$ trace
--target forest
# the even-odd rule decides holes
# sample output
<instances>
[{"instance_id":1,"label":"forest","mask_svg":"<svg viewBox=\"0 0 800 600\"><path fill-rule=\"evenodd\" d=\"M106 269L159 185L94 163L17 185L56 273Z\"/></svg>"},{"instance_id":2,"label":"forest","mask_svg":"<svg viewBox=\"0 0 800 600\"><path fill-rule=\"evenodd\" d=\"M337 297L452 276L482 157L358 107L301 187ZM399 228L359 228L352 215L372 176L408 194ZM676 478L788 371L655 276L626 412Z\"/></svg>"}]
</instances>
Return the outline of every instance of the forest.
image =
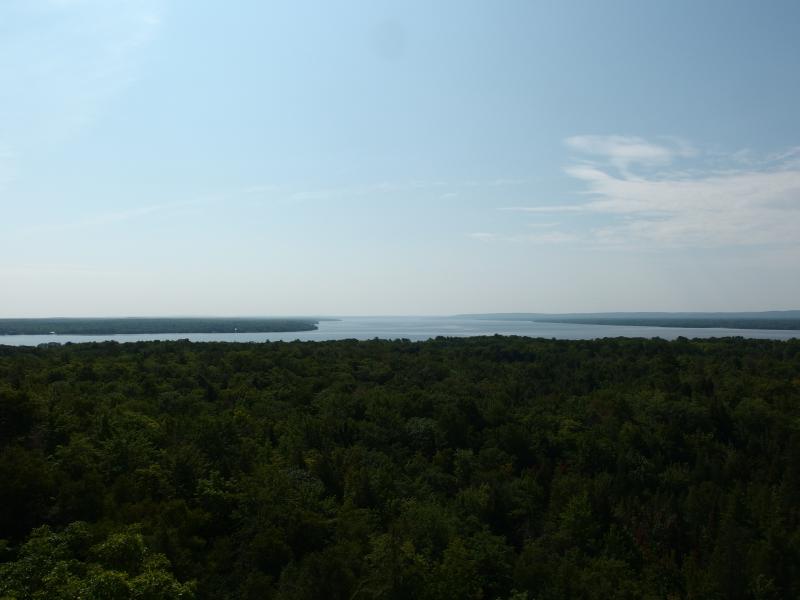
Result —
<instances>
[{"instance_id":1,"label":"forest","mask_svg":"<svg viewBox=\"0 0 800 600\"><path fill-rule=\"evenodd\" d=\"M53 333L63 335L159 334L182 333L233 333L287 332L317 330L318 320L302 319L268 318L174 318L160 317L152 318L132 317L130 318L46 318L0 319L0 335L45 335Z\"/></svg>"},{"instance_id":2,"label":"forest","mask_svg":"<svg viewBox=\"0 0 800 600\"><path fill-rule=\"evenodd\" d=\"M0 598L221 599L425 599L800 598L800 340L779 341L732 338L703 340L615 339L573 341L494 336L458 339L303 342L253 344L166 342L70 344L37 348L0 346Z\"/></svg>"}]
</instances>

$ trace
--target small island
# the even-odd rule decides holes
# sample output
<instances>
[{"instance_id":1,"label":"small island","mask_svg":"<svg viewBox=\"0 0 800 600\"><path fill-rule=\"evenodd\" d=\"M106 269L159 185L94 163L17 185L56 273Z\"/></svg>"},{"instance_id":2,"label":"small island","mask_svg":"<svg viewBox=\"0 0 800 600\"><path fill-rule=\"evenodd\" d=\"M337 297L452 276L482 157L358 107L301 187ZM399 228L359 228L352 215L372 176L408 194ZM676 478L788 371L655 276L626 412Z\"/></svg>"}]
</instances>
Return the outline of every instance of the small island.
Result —
<instances>
[{"instance_id":1,"label":"small island","mask_svg":"<svg viewBox=\"0 0 800 600\"><path fill-rule=\"evenodd\" d=\"M220 333L253 333L310 331L318 329L318 319L292 318L195 318L182 317L178 318L162 317L152 318L130 317L128 318L36 318L0 319L0 335L104 335L127 334Z\"/></svg>"}]
</instances>

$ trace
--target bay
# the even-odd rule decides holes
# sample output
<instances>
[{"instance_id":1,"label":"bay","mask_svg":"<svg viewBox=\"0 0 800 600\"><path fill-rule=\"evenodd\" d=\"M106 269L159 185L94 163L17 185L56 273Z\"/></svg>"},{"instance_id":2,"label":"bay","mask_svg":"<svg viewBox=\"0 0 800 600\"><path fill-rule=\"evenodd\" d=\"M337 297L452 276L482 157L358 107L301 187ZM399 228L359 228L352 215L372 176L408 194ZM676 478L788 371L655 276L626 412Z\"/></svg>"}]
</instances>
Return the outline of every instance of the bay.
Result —
<instances>
[{"instance_id":1,"label":"bay","mask_svg":"<svg viewBox=\"0 0 800 600\"><path fill-rule=\"evenodd\" d=\"M695 328L570 324L523 321L504 321L454 317L342 317L338 320L320 321L318 330L293 332L193 334L186 333L170 334L67 335L0 335L0 345L29 346L50 343L76 343L114 341L121 343L128 342L187 339L193 342L227 342L318 341L348 339L404 339L418 341L439 337L459 337L501 335L564 339L592 339L612 337L628 337L674 339L681 336L686 338L739 337L782 340L800 337L800 332L793 330L732 329L728 328Z\"/></svg>"}]
</instances>

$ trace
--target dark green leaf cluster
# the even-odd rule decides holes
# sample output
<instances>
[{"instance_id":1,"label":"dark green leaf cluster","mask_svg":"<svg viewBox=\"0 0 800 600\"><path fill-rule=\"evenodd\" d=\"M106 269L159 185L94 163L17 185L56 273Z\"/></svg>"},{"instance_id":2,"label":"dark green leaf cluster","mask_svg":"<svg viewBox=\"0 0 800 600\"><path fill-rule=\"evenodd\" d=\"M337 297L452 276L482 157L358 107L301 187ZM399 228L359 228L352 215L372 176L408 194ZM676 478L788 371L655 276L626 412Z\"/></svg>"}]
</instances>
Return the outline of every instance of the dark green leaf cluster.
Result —
<instances>
[{"instance_id":1,"label":"dark green leaf cluster","mask_svg":"<svg viewBox=\"0 0 800 600\"><path fill-rule=\"evenodd\" d=\"M172 342L83 344L49 348L0 348L0 598L427 598L546 599L573 598L800 598L800 341L720 339L558 341L497 337L421 341L391 341L242 344Z\"/></svg>"}]
</instances>

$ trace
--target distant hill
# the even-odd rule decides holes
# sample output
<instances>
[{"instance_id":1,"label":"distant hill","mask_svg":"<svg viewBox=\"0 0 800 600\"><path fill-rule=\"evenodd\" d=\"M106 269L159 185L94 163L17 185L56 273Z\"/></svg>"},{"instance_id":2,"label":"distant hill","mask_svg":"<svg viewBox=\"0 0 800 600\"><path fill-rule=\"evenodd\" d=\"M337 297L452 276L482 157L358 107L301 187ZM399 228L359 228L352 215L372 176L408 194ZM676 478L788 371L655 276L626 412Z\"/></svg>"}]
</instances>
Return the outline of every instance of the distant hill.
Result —
<instances>
[{"instance_id":1,"label":"distant hill","mask_svg":"<svg viewBox=\"0 0 800 600\"><path fill-rule=\"evenodd\" d=\"M800 310L788 310L784 311L740 312L628 312L551 314L543 313L499 313L458 315L459 317L487 320L526 321L577 324L697 328L769 329L784 330L800 330Z\"/></svg>"},{"instance_id":2,"label":"distant hill","mask_svg":"<svg viewBox=\"0 0 800 600\"><path fill-rule=\"evenodd\" d=\"M248 318L168 318L59 318L25 319L0 319L0 335L38 335L42 334L81 335L207 333L251 333L309 331L317 329L318 319Z\"/></svg>"}]
</instances>

